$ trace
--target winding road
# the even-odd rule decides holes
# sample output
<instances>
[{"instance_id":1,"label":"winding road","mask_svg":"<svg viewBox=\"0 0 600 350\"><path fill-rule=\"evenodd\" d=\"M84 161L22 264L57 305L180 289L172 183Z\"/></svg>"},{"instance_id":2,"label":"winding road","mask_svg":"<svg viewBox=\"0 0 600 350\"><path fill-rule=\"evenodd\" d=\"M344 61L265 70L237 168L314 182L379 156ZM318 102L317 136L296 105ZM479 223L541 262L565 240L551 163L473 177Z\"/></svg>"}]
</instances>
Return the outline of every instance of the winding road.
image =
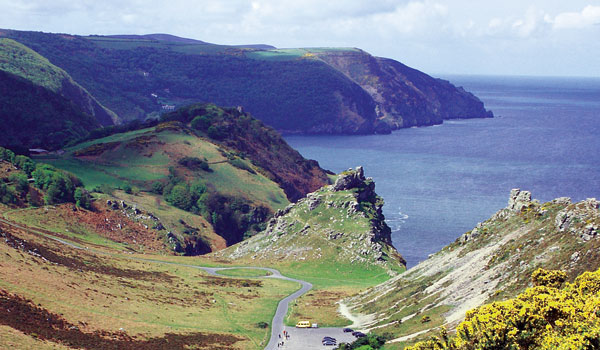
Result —
<instances>
[{"instance_id":1,"label":"winding road","mask_svg":"<svg viewBox=\"0 0 600 350\"><path fill-rule=\"evenodd\" d=\"M272 350L277 349L277 343L279 340L278 335L282 333L284 328L284 318L288 309L289 303L304 294L312 288L312 284L308 282L284 276L277 270L272 268L256 267L250 267L246 266L242 267L236 267L214 268L195 266L204 270L210 274L214 275L218 275L218 271L230 269L257 269L271 272L271 275L264 277L267 278L276 278L300 283L303 286L298 290L280 301L277 308L271 324L271 336L265 350Z\"/></svg>"},{"instance_id":2,"label":"winding road","mask_svg":"<svg viewBox=\"0 0 600 350\"><path fill-rule=\"evenodd\" d=\"M267 271L272 274L260 278L274 278L296 282L301 284L301 288L295 292L281 300L278 304L275 314L271 323L271 336L265 350L276 350L279 339L278 335L282 333L284 328L284 318L289 307L289 303L307 292L312 288L312 284L302 280L295 279L282 275L278 270L271 268L249 266L231 267L206 267L195 265L184 264L172 262L167 262L159 260L131 257L126 258L141 261L162 264L179 266L200 269L205 271L211 275L220 275L218 271L233 269L254 269ZM4 218L0 218L0 222L10 226L30 232L50 239L75 249L84 249L97 253L111 255L108 253L83 247L79 245L50 235L34 228L20 225L11 221L7 220L4 214Z\"/></svg>"}]
</instances>

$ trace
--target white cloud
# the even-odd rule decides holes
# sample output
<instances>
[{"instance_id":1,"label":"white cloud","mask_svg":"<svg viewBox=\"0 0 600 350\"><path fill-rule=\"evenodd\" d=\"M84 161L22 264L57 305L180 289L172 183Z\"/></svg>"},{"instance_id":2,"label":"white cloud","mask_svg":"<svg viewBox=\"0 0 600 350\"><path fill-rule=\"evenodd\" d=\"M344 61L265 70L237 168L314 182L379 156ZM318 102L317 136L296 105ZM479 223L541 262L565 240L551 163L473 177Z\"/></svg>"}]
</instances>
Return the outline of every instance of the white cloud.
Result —
<instances>
[{"instance_id":1,"label":"white cloud","mask_svg":"<svg viewBox=\"0 0 600 350\"><path fill-rule=\"evenodd\" d=\"M600 24L600 6L587 5L582 11L578 12L564 12L557 15L554 19L548 18L553 24L555 28L560 29L576 28L579 29L592 26L593 25Z\"/></svg>"},{"instance_id":2,"label":"white cloud","mask_svg":"<svg viewBox=\"0 0 600 350\"><path fill-rule=\"evenodd\" d=\"M377 55L394 58L427 71L464 71L499 73L514 70L515 74L528 74L529 68L554 74L557 64L543 64L552 60L570 62L571 56L577 55L567 67L573 71L600 75L600 40L600 0L513 0L491 1L453 0L211 0L171 0L167 2L155 0L0 0L0 27L16 29L79 34L142 34L162 32L222 44L266 43L281 47L344 46L358 47ZM523 61L528 64L526 68L518 68ZM578 66L579 60L591 63Z\"/></svg>"}]
</instances>

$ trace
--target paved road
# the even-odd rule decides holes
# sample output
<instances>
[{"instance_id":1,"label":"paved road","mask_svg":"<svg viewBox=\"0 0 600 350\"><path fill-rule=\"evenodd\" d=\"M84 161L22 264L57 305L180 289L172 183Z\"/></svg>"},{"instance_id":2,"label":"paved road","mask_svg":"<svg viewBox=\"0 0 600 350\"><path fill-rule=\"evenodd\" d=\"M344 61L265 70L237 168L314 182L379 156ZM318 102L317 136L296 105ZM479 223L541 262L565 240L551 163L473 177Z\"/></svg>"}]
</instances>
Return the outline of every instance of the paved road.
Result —
<instances>
[{"instance_id":1,"label":"paved road","mask_svg":"<svg viewBox=\"0 0 600 350\"><path fill-rule=\"evenodd\" d=\"M269 342L265 348L265 350L271 350L282 349L276 345L282 340L278 337L283 333L284 327L284 318L287 312L288 308L290 302L307 292L312 288L312 284L302 280L294 279L284 276L276 269L259 267L232 267L220 268L198 267L206 271L210 274L217 275L218 271L230 269L237 269L241 268L265 270L271 272L271 274L265 278L275 278L292 281L299 283L303 286L300 289L279 302L276 312L272 321L271 336ZM297 348L300 349L307 349L305 348Z\"/></svg>"},{"instance_id":2,"label":"paved road","mask_svg":"<svg viewBox=\"0 0 600 350\"><path fill-rule=\"evenodd\" d=\"M286 350L313 350L332 349L337 346L326 346L322 345L322 341L323 337L328 336L335 338L337 341L337 345L343 342L350 343L357 339L350 333L344 333L341 328L319 328L315 329L311 328L306 329L302 329L291 327L285 327L290 336L289 339L283 339L284 345L275 349Z\"/></svg>"},{"instance_id":3,"label":"paved road","mask_svg":"<svg viewBox=\"0 0 600 350\"><path fill-rule=\"evenodd\" d=\"M284 331L284 318L287 312L290 301L292 301L307 292L312 288L312 284L306 281L290 278L283 275L277 270L272 268L256 267L204 267L196 265L183 264L172 262L167 262L153 259L149 259L130 257L131 259L162 264L174 265L201 269L212 275L219 275L218 271L230 269L258 269L267 271L272 274L261 278L274 278L292 281L301 284L301 288L279 302L277 309L271 324L271 336L265 350L275 350L279 348L277 345L280 340L279 335ZM0 222L18 228L50 238L58 242L76 249L88 249L75 244L46 234L33 228L25 227L8 220L0 218ZM103 254L109 253L89 249L95 252ZM309 349L301 347L297 349Z\"/></svg>"}]
</instances>

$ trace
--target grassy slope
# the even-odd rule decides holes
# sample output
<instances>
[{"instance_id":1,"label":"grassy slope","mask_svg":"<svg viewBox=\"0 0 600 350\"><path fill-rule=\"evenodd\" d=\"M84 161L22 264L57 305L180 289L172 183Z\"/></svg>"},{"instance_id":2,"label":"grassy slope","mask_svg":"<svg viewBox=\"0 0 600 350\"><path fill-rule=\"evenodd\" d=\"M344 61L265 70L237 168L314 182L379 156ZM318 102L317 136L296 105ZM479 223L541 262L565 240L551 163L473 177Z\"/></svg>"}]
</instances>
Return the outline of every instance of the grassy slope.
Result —
<instances>
[{"instance_id":1,"label":"grassy slope","mask_svg":"<svg viewBox=\"0 0 600 350\"><path fill-rule=\"evenodd\" d=\"M86 187L90 189L102 184L107 184L114 187L123 187L127 182L143 189L148 189L153 181L166 180L170 167L181 168L177 161L186 156L206 158L211 165L212 172L187 172L188 177L199 179L219 193L226 195L245 198L251 203L265 206L274 211L283 207L289 203L282 189L275 183L259 173L252 174L229 163L219 150L219 147L206 139L175 131L165 131L157 133L151 128L113 135L84 143L68 149L66 153L58 158L46 158L40 160L72 172L82 179ZM144 192L134 195L129 195L119 191L114 193L115 197L148 211L159 217L167 229L174 232L183 233L186 229L181 220L190 226L199 229L199 235L215 249L225 248L225 243L213 230L207 219L184 211L171 206L155 194ZM105 152L98 156L88 157L76 157L77 152L93 146L113 142L117 143L109 152ZM251 168L253 167L248 160L239 160Z\"/></svg>"},{"instance_id":2,"label":"grassy slope","mask_svg":"<svg viewBox=\"0 0 600 350\"><path fill-rule=\"evenodd\" d=\"M152 337L164 337L166 333L188 334L200 332L213 333L230 333L242 338L234 347L242 349L262 349L268 337L268 329L261 329L255 325L259 322L270 322L279 299L299 287L294 283L269 279L257 281L209 277L199 270L187 267L135 260L128 255L120 255L110 245L100 249L110 254L99 254L94 246L89 250L75 250L39 235L1 224L0 230L11 235L0 243L0 289L25 298L76 325L85 333L101 331L134 335L141 339ZM38 341L33 333L25 334L0 326L0 347L7 347L11 344L38 344L43 348L68 348ZM14 248L9 244L23 240L27 242L25 248ZM40 257L27 252L35 248ZM190 259L182 261L189 264Z\"/></svg>"},{"instance_id":3,"label":"grassy slope","mask_svg":"<svg viewBox=\"0 0 600 350\"><path fill-rule=\"evenodd\" d=\"M215 256L231 259L238 263L275 267L288 276L308 281L313 284L313 290L300 298L291 306L286 322L291 326L301 319L310 319L324 326L343 326L349 324L348 320L337 313L337 301L387 280L393 275L405 270L395 249L380 242L385 261L378 261L376 252L370 244L372 225L369 218L359 212L352 214L348 212L349 203L356 202L354 189L334 192L328 187L324 187L295 204L294 207L269 226L265 232L237 245L215 254ZM310 204L317 197L319 205ZM340 236L331 239L331 234Z\"/></svg>"},{"instance_id":4,"label":"grassy slope","mask_svg":"<svg viewBox=\"0 0 600 350\"><path fill-rule=\"evenodd\" d=\"M346 300L355 307L354 311L374 316L375 321L367 326L381 334L387 332L399 337L421 334L389 345L385 349L398 349L437 332L436 327L446 324L453 328L463 317L466 311L484 303L513 297L531 285L530 278L532 272L539 267L566 271L571 281L584 271L593 271L600 267L598 252L600 245L599 239L583 240L579 237L587 225L598 227L600 223L600 212L581 203L568 205L562 203L551 202L542 204L534 204L528 209L515 213L505 209L478 227L479 236L471 238L465 242L463 237L404 274L369 290L366 294ZM577 212L578 219L574 219L570 229L560 233L556 226L556 216L562 211ZM421 318L426 315L431 317L431 322L422 323Z\"/></svg>"},{"instance_id":5,"label":"grassy slope","mask_svg":"<svg viewBox=\"0 0 600 350\"><path fill-rule=\"evenodd\" d=\"M67 73L63 70L50 63L46 58L25 46L13 40L5 38L0 38L0 69L24 78L32 82L37 85L42 86L54 92L59 92L62 87L62 81L65 79L70 79Z\"/></svg>"},{"instance_id":6,"label":"grassy slope","mask_svg":"<svg viewBox=\"0 0 600 350\"><path fill-rule=\"evenodd\" d=\"M218 146L205 139L173 131L156 132L151 128L115 135L83 143L68 149L63 157L52 159L43 159L43 161L68 170L80 177L88 188L92 188L103 183L118 185L128 182L143 188L153 181L167 178L169 166L179 167L178 160L186 156L202 158L206 158L213 172L197 172L196 176L213 185L219 193L234 195L241 195L253 202L266 204L274 210L284 207L288 202L282 190L274 183L260 174L251 174L244 170L232 166L218 150ZM118 146L98 157L76 157L73 153L91 146L110 142L120 142ZM152 137L151 142L144 145L135 139L141 136Z\"/></svg>"}]
</instances>

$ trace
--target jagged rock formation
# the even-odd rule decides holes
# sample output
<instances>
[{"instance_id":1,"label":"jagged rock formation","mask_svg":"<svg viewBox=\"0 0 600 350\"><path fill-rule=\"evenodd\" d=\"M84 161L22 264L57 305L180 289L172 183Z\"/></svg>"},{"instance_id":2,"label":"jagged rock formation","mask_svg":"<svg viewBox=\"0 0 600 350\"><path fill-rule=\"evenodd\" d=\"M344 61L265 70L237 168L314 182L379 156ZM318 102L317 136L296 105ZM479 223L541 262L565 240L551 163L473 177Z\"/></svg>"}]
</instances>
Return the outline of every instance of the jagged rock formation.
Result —
<instances>
[{"instance_id":1,"label":"jagged rock formation","mask_svg":"<svg viewBox=\"0 0 600 350\"><path fill-rule=\"evenodd\" d=\"M515 296L531 284L529 277L536 268L565 270L570 281L583 272L596 270L600 265L600 242L597 232L600 222L599 203L595 198L572 204L569 198L559 198L543 204L531 199L531 192L513 189L510 194L508 206L460 237L456 241L405 273L344 302L358 314L365 314L363 328L392 333L398 337L395 341L410 341L425 337L426 333L444 324L452 329L464 316L466 311L488 302ZM424 316L430 317L431 322L421 322ZM405 333L408 327L412 330L410 334Z\"/></svg>"},{"instance_id":2,"label":"jagged rock formation","mask_svg":"<svg viewBox=\"0 0 600 350\"><path fill-rule=\"evenodd\" d=\"M283 259L298 261L312 261L335 256L335 260L353 263L372 264L396 268L405 266L405 261L391 244L391 230L385 223L382 211L383 201L374 191L375 186L371 178L365 178L362 166L354 170L348 170L339 175L334 185L326 186L315 192L309 194L303 199L277 212L269 222L265 231L258 235L220 252L214 253L219 256L234 259L270 260Z\"/></svg>"}]
</instances>

